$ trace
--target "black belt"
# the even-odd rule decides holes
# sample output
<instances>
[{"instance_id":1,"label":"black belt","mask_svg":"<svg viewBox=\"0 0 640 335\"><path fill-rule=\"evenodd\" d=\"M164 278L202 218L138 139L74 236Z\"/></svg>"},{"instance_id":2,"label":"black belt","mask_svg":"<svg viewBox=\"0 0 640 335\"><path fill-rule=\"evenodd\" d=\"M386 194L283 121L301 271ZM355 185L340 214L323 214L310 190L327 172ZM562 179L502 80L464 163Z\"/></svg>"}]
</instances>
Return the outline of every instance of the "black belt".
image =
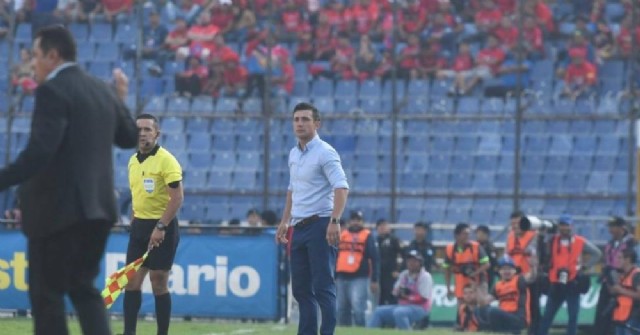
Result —
<instances>
[{"instance_id":1,"label":"black belt","mask_svg":"<svg viewBox=\"0 0 640 335\"><path fill-rule=\"evenodd\" d=\"M294 228L301 228L319 219L321 217L318 215L314 215L303 219L295 224Z\"/></svg>"}]
</instances>

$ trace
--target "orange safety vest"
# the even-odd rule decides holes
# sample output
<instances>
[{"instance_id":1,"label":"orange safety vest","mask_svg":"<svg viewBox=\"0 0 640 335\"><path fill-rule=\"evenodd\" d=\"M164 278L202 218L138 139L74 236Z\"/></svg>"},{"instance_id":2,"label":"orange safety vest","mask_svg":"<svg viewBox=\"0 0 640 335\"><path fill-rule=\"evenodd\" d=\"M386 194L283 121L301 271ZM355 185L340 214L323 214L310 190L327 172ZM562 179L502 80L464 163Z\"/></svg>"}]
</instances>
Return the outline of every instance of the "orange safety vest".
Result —
<instances>
[{"instance_id":1,"label":"orange safety vest","mask_svg":"<svg viewBox=\"0 0 640 335\"><path fill-rule=\"evenodd\" d=\"M560 236L557 235L553 237L551 248L551 267L549 271L549 279L551 283L555 283L559 282L558 273L561 269L566 269L568 272L567 282L574 280L576 276L585 241L583 237L578 235L574 235L567 246L563 246L560 242Z\"/></svg>"},{"instance_id":2,"label":"orange safety vest","mask_svg":"<svg viewBox=\"0 0 640 335\"><path fill-rule=\"evenodd\" d=\"M509 233L507 240L506 249L507 254L512 258L516 266L520 269L520 273L525 274L530 271L530 266L528 260L529 255L527 255L525 250L526 246L530 244L531 240L536 236L536 232L532 231L525 231L522 237L517 237L513 231Z\"/></svg>"},{"instance_id":3,"label":"orange safety vest","mask_svg":"<svg viewBox=\"0 0 640 335\"><path fill-rule=\"evenodd\" d=\"M363 229L355 234L346 230L342 232L338 248L338 256L336 268L336 272L347 273L353 273L357 272L364 257L367 239L370 233L369 229Z\"/></svg>"},{"instance_id":4,"label":"orange safety vest","mask_svg":"<svg viewBox=\"0 0 640 335\"><path fill-rule=\"evenodd\" d=\"M499 304L500 309L506 312L513 313L518 312L520 293L518 285L519 280L524 280L523 276L514 276L508 281L501 280L496 283L494 288ZM527 324L530 324L529 291L525 290L526 295L525 308L525 316Z\"/></svg>"},{"instance_id":5,"label":"orange safety vest","mask_svg":"<svg viewBox=\"0 0 640 335\"><path fill-rule=\"evenodd\" d=\"M467 304L461 303L458 307L458 316L459 326L460 330L465 331L475 332L479 330L478 322L472 309L468 313L467 308L471 309ZM468 315L471 317L467 318L467 316Z\"/></svg>"},{"instance_id":6,"label":"orange safety vest","mask_svg":"<svg viewBox=\"0 0 640 335\"><path fill-rule=\"evenodd\" d=\"M613 320L619 322L626 322L629 320L634 301L634 298L624 295L617 295L617 306L613 313ZM623 277L620 278L620 285L624 288L631 290L637 290L633 286L633 278L635 274L640 273L640 268L635 267Z\"/></svg>"},{"instance_id":7,"label":"orange safety vest","mask_svg":"<svg viewBox=\"0 0 640 335\"><path fill-rule=\"evenodd\" d=\"M463 248L465 249L461 252L454 251L455 242L446 246L446 254L448 258L452 263L455 281L455 294L458 299L462 299L463 295L464 286L473 281L461 272L460 273L460 268L466 265L471 265L475 271L479 266L479 244L474 241L470 241L468 245ZM475 278L477 282L481 278Z\"/></svg>"}]
</instances>

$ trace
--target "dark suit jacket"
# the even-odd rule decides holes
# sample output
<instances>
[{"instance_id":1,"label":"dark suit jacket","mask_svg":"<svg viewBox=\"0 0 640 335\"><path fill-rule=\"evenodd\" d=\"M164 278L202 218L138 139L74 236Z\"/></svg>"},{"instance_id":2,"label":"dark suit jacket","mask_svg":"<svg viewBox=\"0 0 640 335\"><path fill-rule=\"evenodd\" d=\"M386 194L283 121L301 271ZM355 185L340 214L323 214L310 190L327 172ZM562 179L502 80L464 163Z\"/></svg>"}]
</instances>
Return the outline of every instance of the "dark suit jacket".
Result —
<instances>
[{"instance_id":1,"label":"dark suit jacket","mask_svg":"<svg viewBox=\"0 0 640 335\"><path fill-rule=\"evenodd\" d=\"M25 234L29 237L45 237L79 222L91 220L117 221L117 211L114 190L112 155L113 143L123 148L133 148L137 142L137 128L127 108L117 96L114 90L102 81L89 75L75 65L62 70L53 78L40 85L35 92L35 106L32 119L30 139L26 147L13 163L0 170L0 189L5 189L12 185L22 184L17 195L23 212L22 225Z\"/></svg>"}]
</instances>

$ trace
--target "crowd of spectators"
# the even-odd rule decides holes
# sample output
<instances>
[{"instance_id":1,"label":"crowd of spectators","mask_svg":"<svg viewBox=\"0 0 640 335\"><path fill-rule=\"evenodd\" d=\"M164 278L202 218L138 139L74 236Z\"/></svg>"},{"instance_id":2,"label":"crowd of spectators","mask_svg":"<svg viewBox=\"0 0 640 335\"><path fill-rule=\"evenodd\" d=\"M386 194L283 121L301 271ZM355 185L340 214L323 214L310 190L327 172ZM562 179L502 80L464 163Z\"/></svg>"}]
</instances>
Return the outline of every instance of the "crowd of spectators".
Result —
<instances>
[{"instance_id":1,"label":"crowd of spectators","mask_svg":"<svg viewBox=\"0 0 640 335\"><path fill-rule=\"evenodd\" d=\"M599 66L611 59L629 59L635 43L640 42L640 24L633 22L632 0L621 0L620 13L609 13L605 0L564 1L526 0L520 10L515 0L406 0L398 2L397 20L398 38L393 44L394 2L385 0L214 0L153 0L144 4L143 57L156 63L149 70L159 75L168 59L185 63L184 71L175 75L176 94L187 96L200 95L246 97L257 94L287 95L293 92L295 83L294 62L305 62L310 75L342 80L388 79L393 71L392 46L397 45L397 75L403 79L446 79L450 81L450 95L467 95L484 86L485 94L500 95L514 91L519 77L526 89L533 62L552 59L561 89L556 91L562 96L576 98L597 93L599 88ZM133 2L129 0L37 0L12 3L19 20L40 24L53 21L68 22L106 21L118 24L131 19ZM6 34L7 6L0 9L0 36ZM123 49L123 58L135 57L134 46ZM53 19L42 20L37 14L49 11ZM520 34L524 39L518 44Z\"/></svg>"}]
</instances>

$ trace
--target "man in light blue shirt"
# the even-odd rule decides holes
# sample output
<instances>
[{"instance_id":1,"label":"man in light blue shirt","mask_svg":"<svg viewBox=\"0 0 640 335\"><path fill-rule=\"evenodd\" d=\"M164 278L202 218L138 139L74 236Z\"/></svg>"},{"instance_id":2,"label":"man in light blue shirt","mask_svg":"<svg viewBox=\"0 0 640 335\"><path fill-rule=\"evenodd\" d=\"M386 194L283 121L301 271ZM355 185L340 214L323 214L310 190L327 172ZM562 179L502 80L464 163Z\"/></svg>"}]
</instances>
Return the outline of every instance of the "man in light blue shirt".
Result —
<instances>
[{"instance_id":1,"label":"man in light blue shirt","mask_svg":"<svg viewBox=\"0 0 640 335\"><path fill-rule=\"evenodd\" d=\"M276 243L288 243L287 234L289 226L293 227L291 250L292 292L299 305L300 317L298 335L318 335L317 307L319 304L322 315L320 335L334 335L336 323L336 300L335 271L337 250L336 246L340 238L340 220L346 203L348 192L348 184L341 164L340 157L333 147L321 140L317 133L320 123L319 111L312 105L307 103L299 103L293 109L293 128L299 143L291 150L289 157L290 180L284 212L276 234Z\"/></svg>"}]
</instances>

